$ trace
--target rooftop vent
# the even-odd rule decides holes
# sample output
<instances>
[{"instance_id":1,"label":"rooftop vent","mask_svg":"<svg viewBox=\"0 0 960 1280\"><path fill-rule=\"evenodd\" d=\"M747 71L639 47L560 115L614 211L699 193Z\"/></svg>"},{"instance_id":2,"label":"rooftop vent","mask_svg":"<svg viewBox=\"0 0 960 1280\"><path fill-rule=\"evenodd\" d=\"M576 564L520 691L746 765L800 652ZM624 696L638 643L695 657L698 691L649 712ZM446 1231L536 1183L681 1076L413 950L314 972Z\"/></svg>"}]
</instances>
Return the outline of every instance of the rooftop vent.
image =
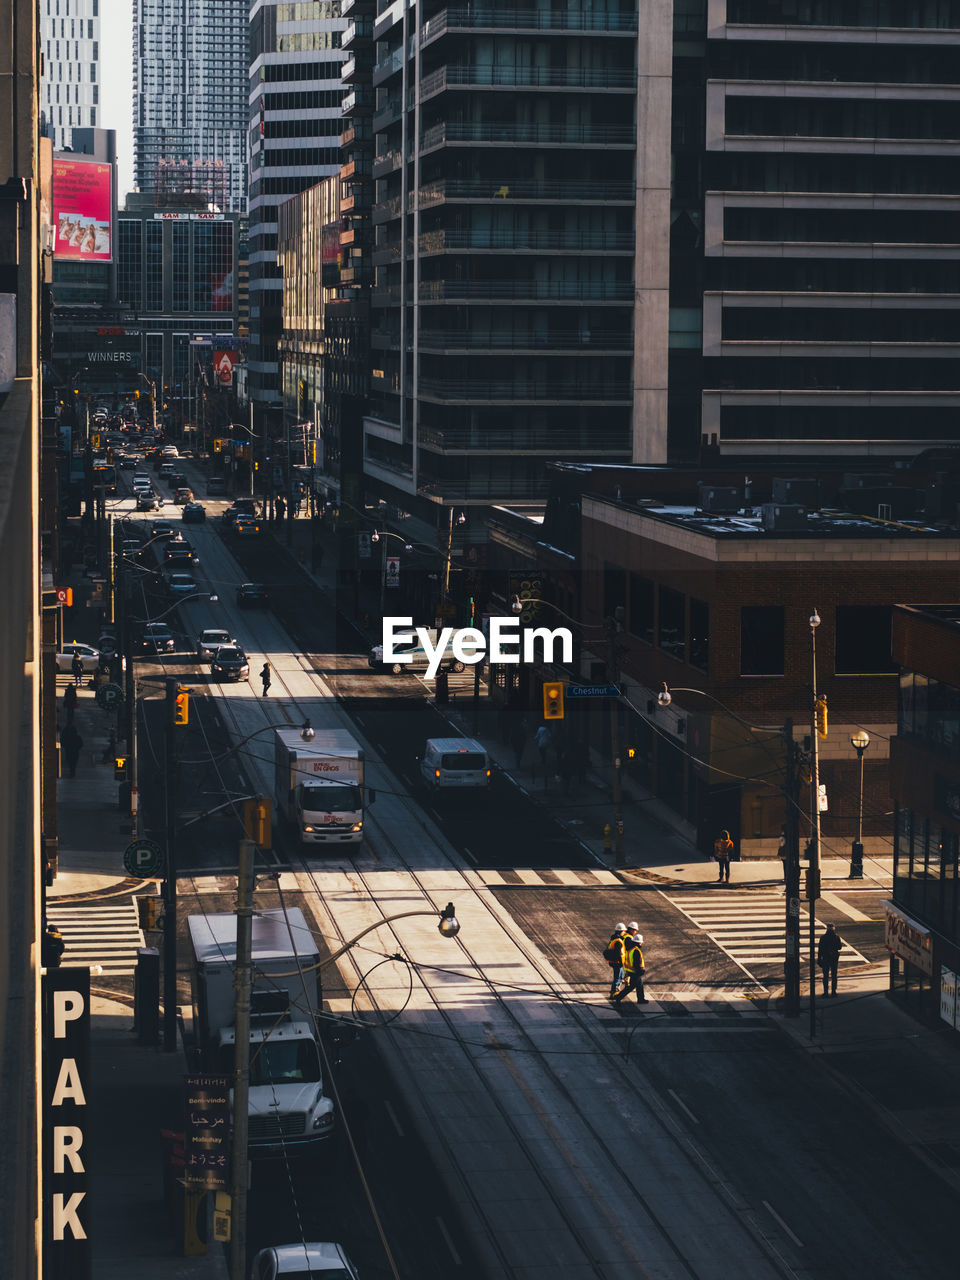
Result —
<instances>
[{"instance_id":1,"label":"rooftop vent","mask_svg":"<svg viewBox=\"0 0 960 1280\"><path fill-rule=\"evenodd\" d=\"M807 508L798 504L770 503L761 505L761 522L764 530L774 532L796 531L805 529L807 525Z\"/></svg>"},{"instance_id":2,"label":"rooftop vent","mask_svg":"<svg viewBox=\"0 0 960 1280\"><path fill-rule=\"evenodd\" d=\"M784 504L803 505L808 509L819 510L821 506L821 483L819 479L812 477L773 478L771 495L773 503Z\"/></svg>"},{"instance_id":3,"label":"rooftop vent","mask_svg":"<svg viewBox=\"0 0 960 1280\"><path fill-rule=\"evenodd\" d=\"M731 514L739 511L741 504L739 490L735 487L706 486L701 483L697 484L699 496L698 501L699 508L706 513L717 514L724 513Z\"/></svg>"}]
</instances>

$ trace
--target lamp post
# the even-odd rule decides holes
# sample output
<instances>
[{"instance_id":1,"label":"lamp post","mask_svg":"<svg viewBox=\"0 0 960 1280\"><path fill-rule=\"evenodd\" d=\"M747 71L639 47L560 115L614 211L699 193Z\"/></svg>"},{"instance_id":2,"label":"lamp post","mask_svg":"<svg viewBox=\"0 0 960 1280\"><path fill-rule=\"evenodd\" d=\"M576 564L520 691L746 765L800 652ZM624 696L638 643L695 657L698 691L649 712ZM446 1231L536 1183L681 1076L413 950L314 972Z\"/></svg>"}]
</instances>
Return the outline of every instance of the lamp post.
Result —
<instances>
[{"instance_id":1,"label":"lamp post","mask_svg":"<svg viewBox=\"0 0 960 1280\"><path fill-rule=\"evenodd\" d=\"M443 584L443 603L446 604L449 595L449 591L454 523L459 527L466 525L466 516L462 511L455 514L454 508L450 507Z\"/></svg>"},{"instance_id":2,"label":"lamp post","mask_svg":"<svg viewBox=\"0 0 960 1280\"><path fill-rule=\"evenodd\" d=\"M811 642L811 759L812 769L811 792L811 819L812 833L807 881L809 929L810 1037L814 1039L816 1032L815 1012L816 1004L816 902L820 895L820 800L818 734L819 703L817 687L816 652L816 630L822 622L815 608L809 619Z\"/></svg>"},{"instance_id":3,"label":"lamp post","mask_svg":"<svg viewBox=\"0 0 960 1280\"><path fill-rule=\"evenodd\" d=\"M863 878L863 855L862 832L863 804L864 754L870 743L870 738L867 732L861 729L849 739L857 753L859 769L858 804L857 837L852 846L849 878Z\"/></svg>"},{"instance_id":4,"label":"lamp post","mask_svg":"<svg viewBox=\"0 0 960 1280\"><path fill-rule=\"evenodd\" d=\"M380 578L380 617L384 615L386 566L386 543L384 540L381 553ZM370 539L372 543L380 542L382 538L394 538L404 543L404 551L408 554L413 552L413 545L407 542L399 535L386 531L379 531L375 529L371 532Z\"/></svg>"}]
</instances>

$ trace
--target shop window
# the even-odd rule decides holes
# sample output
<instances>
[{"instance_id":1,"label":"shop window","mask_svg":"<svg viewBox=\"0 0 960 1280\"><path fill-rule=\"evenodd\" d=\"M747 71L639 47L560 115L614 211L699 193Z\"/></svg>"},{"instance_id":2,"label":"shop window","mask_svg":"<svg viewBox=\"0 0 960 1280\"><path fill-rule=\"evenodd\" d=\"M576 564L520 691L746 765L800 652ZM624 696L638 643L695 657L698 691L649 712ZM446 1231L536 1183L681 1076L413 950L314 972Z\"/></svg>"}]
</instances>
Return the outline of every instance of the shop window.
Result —
<instances>
[{"instance_id":1,"label":"shop window","mask_svg":"<svg viewBox=\"0 0 960 1280\"><path fill-rule=\"evenodd\" d=\"M683 661L685 654L685 598L683 594L669 587L661 586L659 590L659 610L658 643L662 651Z\"/></svg>"},{"instance_id":2,"label":"shop window","mask_svg":"<svg viewBox=\"0 0 960 1280\"><path fill-rule=\"evenodd\" d=\"M629 613L628 630L632 634L652 645L654 641L654 582L635 573L630 573Z\"/></svg>"},{"instance_id":3,"label":"shop window","mask_svg":"<svg viewBox=\"0 0 960 1280\"><path fill-rule=\"evenodd\" d=\"M835 670L837 674L865 674L888 673L896 669L891 656L891 610L889 606L838 606L836 610L835 655Z\"/></svg>"},{"instance_id":4,"label":"shop window","mask_svg":"<svg viewBox=\"0 0 960 1280\"><path fill-rule=\"evenodd\" d=\"M689 649L689 664L705 672L709 672L709 606L707 602L691 597L689 621L690 630Z\"/></svg>"},{"instance_id":5,"label":"shop window","mask_svg":"<svg viewBox=\"0 0 960 1280\"><path fill-rule=\"evenodd\" d=\"M742 606L741 614L740 672L744 675L782 675L784 671L784 611L782 606Z\"/></svg>"}]
</instances>

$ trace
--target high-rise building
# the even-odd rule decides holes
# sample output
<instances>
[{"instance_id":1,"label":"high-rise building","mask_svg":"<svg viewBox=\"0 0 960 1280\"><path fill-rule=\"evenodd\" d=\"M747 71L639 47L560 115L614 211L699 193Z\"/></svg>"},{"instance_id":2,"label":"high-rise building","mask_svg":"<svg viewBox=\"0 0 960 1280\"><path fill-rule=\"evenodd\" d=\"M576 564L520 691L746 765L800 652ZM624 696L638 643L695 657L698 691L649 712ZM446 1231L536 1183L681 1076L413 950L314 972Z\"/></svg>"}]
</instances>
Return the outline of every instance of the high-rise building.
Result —
<instances>
[{"instance_id":1,"label":"high-rise building","mask_svg":"<svg viewBox=\"0 0 960 1280\"><path fill-rule=\"evenodd\" d=\"M135 0L133 21L134 177L137 190L167 205L189 200L227 212L246 211L246 154L248 50L248 0Z\"/></svg>"},{"instance_id":2,"label":"high-rise building","mask_svg":"<svg viewBox=\"0 0 960 1280\"><path fill-rule=\"evenodd\" d=\"M249 240L250 341L248 351L249 386L252 398L263 405L279 406L282 400L277 345L282 329L282 283L277 253L277 205L340 170L341 101L341 32L346 24L340 16L340 0L313 0L290 3L273 0L251 0L250 15L249 131L250 135Z\"/></svg>"},{"instance_id":3,"label":"high-rise building","mask_svg":"<svg viewBox=\"0 0 960 1280\"><path fill-rule=\"evenodd\" d=\"M52 139L54 151L72 148L72 129L76 126L94 128L100 125L100 70L99 63L100 27L99 0L41 0L41 47L43 55L43 72L41 90L41 132Z\"/></svg>"}]
</instances>

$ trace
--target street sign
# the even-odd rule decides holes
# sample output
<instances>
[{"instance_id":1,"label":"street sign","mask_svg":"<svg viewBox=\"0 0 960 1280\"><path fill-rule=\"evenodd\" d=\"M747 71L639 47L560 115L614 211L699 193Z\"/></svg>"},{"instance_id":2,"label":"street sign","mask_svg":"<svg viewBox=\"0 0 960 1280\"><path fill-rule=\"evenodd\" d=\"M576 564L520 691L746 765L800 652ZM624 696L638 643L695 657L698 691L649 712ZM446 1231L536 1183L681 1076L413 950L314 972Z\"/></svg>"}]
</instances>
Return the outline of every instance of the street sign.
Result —
<instances>
[{"instance_id":1,"label":"street sign","mask_svg":"<svg viewBox=\"0 0 960 1280\"><path fill-rule=\"evenodd\" d=\"M613 684L606 685L567 685L566 690L566 697L571 698L610 697L619 697L621 693L620 686Z\"/></svg>"},{"instance_id":2,"label":"street sign","mask_svg":"<svg viewBox=\"0 0 960 1280\"><path fill-rule=\"evenodd\" d=\"M96 692L96 701L98 706L106 710L116 709L123 701L123 690L121 686L113 683L108 683L99 687Z\"/></svg>"},{"instance_id":3,"label":"street sign","mask_svg":"<svg viewBox=\"0 0 960 1280\"><path fill-rule=\"evenodd\" d=\"M141 839L133 842L125 850L123 856L123 865L128 874L146 878L156 875L163 863L163 856L161 848L153 841L146 839Z\"/></svg>"}]
</instances>

